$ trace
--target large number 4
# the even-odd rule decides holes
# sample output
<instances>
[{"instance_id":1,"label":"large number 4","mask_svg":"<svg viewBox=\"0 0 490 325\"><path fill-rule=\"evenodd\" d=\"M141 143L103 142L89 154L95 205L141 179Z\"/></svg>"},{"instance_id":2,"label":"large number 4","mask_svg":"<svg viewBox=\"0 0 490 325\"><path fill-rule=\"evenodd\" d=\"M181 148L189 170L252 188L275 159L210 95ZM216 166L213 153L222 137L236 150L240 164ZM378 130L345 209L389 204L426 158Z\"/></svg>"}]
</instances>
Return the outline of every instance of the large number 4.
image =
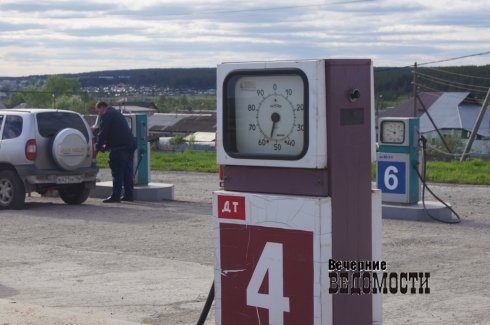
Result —
<instances>
[{"instance_id":1,"label":"large number 4","mask_svg":"<svg viewBox=\"0 0 490 325\"><path fill-rule=\"evenodd\" d=\"M284 325L284 312L289 312L289 298L283 296L283 289L284 285L283 276L283 244L268 242L265 246L247 288L247 305L257 307L264 308L269 310L269 324L274 325ZM268 294L262 294L258 292L264 279L268 273Z\"/></svg>"}]
</instances>

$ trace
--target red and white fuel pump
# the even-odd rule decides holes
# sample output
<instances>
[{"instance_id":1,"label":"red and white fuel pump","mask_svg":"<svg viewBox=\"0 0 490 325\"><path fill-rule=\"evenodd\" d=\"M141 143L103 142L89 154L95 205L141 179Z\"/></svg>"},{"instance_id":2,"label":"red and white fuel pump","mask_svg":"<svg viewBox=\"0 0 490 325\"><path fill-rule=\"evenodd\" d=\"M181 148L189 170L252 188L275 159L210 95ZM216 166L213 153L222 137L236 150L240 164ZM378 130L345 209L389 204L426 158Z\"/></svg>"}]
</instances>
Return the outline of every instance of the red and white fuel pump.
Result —
<instances>
[{"instance_id":1,"label":"red and white fuel pump","mask_svg":"<svg viewBox=\"0 0 490 325\"><path fill-rule=\"evenodd\" d=\"M223 167L223 190L213 192L216 324L229 325L272 324L276 325L319 324L381 324L381 296L369 294L329 294L331 284L329 264L332 260L346 262L381 261L381 193L371 187L371 163L375 158L373 95L373 68L371 60L332 60L228 63L218 65L217 74L218 81L217 160Z\"/></svg>"}]
</instances>

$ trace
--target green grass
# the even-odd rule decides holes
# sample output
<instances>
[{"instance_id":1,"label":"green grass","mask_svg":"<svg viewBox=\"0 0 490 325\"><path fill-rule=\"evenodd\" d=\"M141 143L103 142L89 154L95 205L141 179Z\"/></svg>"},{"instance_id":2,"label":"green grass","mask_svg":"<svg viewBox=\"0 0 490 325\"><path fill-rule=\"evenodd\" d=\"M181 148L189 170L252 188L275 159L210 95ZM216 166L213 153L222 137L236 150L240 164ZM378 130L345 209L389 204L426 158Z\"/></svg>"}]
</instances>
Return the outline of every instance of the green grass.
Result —
<instances>
[{"instance_id":1,"label":"green grass","mask_svg":"<svg viewBox=\"0 0 490 325\"><path fill-rule=\"evenodd\" d=\"M427 169L426 174L427 182L440 183L466 184L481 185L490 185L490 161L485 161L478 159L473 159L475 160L460 162L456 160L449 162L445 162L431 161L427 162ZM376 164L373 162L371 173L372 179L376 180Z\"/></svg>"},{"instance_id":2,"label":"green grass","mask_svg":"<svg viewBox=\"0 0 490 325\"><path fill-rule=\"evenodd\" d=\"M195 152L191 150L188 150L182 153L165 153L154 151L151 152L150 170L157 170L180 171L199 172L205 172L218 173L218 166L216 162L216 154L208 152ZM108 162L108 152L104 153L99 153L97 156L97 163L100 168L109 168Z\"/></svg>"},{"instance_id":3,"label":"green grass","mask_svg":"<svg viewBox=\"0 0 490 325\"><path fill-rule=\"evenodd\" d=\"M441 162L431 161L427 162L427 172L426 176L428 182L441 183L467 184L482 185L490 185L490 161L483 161L479 159L475 159L470 161L465 161L461 163L459 161L445 162ZM151 151L151 170L161 170L218 173L218 166L216 162L216 154L208 152L196 152L189 150L182 153L166 153ZM108 153L99 153L97 157L97 163L100 168L109 168L107 161L108 159ZM376 180L376 164L373 162L371 173L372 179Z\"/></svg>"}]
</instances>

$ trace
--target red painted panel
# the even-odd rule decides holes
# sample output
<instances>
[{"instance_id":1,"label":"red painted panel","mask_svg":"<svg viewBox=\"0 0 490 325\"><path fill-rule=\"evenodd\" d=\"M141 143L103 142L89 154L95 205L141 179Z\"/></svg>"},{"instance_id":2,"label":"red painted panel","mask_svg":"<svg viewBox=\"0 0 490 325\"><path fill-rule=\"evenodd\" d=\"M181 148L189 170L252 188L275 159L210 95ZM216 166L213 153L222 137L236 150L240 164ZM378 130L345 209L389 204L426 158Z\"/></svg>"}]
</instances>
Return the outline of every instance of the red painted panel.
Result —
<instances>
[{"instance_id":1,"label":"red painted panel","mask_svg":"<svg viewBox=\"0 0 490 325\"><path fill-rule=\"evenodd\" d=\"M314 287L313 274L313 233L305 231L256 226L220 223L221 286L222 308L222 324L244 325L269 324L269 309L255 306L247 305L247 287L251 286L252 277L258 277L259 281L255 293L271 295L269 288L272 281L278 282L277 269L269 269L260 273L258 265L261 260L266 260L266 246L280 248L283 254L281 265L283 280L280 284L283 298L288 302L288 311L281 312L285 325L312 325L314 321L313 298ZM276 303L278 298L274 297L265 303ZM276 259L276 263L282 257L277 255Z\"/></svg>"},{"instance_id":2,"label":"red painted panel","mask_svg":"<svg viewBox=\"0 0 490 325\"><path fill-rule=\"evenodd\" d=\"M228 219L245 220L246 216L245 209L245 197L239 196L234 196L218 195L218 218Z\"/></svg>"}]
</instances>

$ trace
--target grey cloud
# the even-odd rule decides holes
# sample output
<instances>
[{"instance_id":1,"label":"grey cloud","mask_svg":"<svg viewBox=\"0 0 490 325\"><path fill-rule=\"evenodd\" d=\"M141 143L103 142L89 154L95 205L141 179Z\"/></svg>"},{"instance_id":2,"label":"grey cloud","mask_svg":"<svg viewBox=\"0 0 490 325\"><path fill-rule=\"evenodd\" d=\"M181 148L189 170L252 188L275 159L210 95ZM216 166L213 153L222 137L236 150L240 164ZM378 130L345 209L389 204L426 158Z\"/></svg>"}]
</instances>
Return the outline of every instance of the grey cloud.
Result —
<instances>
[{"instance_id":1,"label":"grey cloud","mask_svg":"<svg viewBox=\"0 0 490 325\"><path fill-rule=\"evenodd\" d=\"M41 25L40 24L28 23L20 25L18 24L14 24L3 22L0 21L0 33L10 32L17 31L22 31L28 29L37 29L45 27Z\"/></svg>"},{"instance_id":2,"label":"grey cloud","mask_svg":"<svg viewBox=\"0 0 490 325\"><path fill-rule=\"evenodd\" d=\"M63 10L71 13L76 12L84 13L85 12L108 11L118 8L113 5L106 4L100 3L89 3L81 1L79 2L51 2L47 1L39 2L34 2L29 3L12 3L0 4L0 11L5 12L9 11L22 13L45 12L55 10Z\"/></svg>"}]
</instances>

